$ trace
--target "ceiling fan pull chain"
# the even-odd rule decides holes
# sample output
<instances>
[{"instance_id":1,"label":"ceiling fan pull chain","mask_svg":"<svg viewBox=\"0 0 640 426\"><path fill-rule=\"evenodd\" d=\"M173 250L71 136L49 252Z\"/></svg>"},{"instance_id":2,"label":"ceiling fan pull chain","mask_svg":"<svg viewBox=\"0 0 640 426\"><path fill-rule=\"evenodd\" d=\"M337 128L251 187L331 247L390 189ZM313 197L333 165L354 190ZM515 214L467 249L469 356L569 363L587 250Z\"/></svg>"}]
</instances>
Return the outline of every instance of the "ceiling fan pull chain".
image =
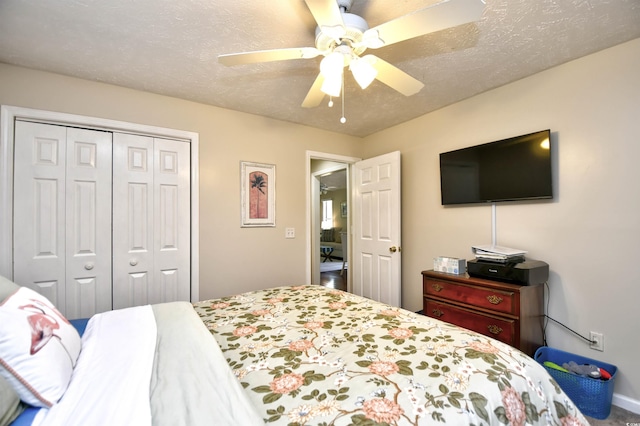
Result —
<instances>
[{"instance_id":1,"label":"ceiling fan pull chain","mask_svg":"<svg viewBox=\"0 0 640 426\"><path fill-rule=\"evenodd\" d=\"M334 103L332 99L332 97L330 94L329 98L328 107L331 107L329 108L333 107Z\"/></svg>"},{"instance_id":2,"label":"ceiling fan pull chain","mask_svg":"<svg viewBox=\"0 0 640 426\"><path fill-rule=\"evenodd\" d=\"M344 87L344 74L343 72L342 79L342 95L341 99L342 103L342 116L340 119L340 121L342 124L346 123L345 110L345 99L346 95Z\"/></svg>"}]
</instances>

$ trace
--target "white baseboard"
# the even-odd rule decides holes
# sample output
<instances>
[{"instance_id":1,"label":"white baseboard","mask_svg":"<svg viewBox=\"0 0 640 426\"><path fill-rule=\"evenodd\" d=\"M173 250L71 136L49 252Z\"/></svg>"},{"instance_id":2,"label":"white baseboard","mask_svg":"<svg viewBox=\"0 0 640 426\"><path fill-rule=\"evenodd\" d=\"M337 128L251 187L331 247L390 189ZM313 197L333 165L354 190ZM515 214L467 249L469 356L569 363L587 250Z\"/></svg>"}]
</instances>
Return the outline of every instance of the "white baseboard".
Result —
<instances>
[{"instance_id":1,"label":"white baseboard","mask_svg":"<svg viewBox=\"0 0 640 426\"><path fill-rule=\"evenodd\" d=\"M614 393L612 399L612 405L625 409L636 414L640 414L640 401L618 394Z\"/></svg>"}]
</instances>

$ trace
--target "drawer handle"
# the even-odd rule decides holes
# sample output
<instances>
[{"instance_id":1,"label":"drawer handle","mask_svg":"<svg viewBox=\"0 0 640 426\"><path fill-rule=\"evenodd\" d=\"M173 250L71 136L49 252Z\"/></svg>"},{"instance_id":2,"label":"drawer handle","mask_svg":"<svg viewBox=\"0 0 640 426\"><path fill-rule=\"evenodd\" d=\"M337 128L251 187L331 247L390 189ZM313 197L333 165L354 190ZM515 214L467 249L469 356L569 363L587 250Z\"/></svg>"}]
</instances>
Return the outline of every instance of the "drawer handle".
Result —
<instances>
[{"instance_id":1,"label":"drawer handle","mask_svg":"<svg viewBox=\"0 0 640 426\"><path fill-rule=\"evenodd\" d=\"M488 328L489 332L496 335L501 333L504 330L496 325L489 325Z\"/></svg>"},{"instance_id":2,"label":"drawer handle","mask_svg":"<svg viewBox=\"0 0 640 426\"><path fill-rule=\"evenodd\" d=\"M492 304L496 305L502 302L504 300L500 297L495 295L490 295L492 296L487 296L487 300Z\"/></svg>"},{"instance_id":3,"label":"drawer handle","mask_svg":"<svg viewBox=\"0 0 640 426\"><path fill-rule=\"evenodd\" d=\"M433 283L432 286L432 287L436 292L440 292L443 288L443 286L437 283Z\"/></svg>"},{"instance_id":4,"label":"drawer handle","mask_svg":"<svg viewBox=\"0 0 640 426\"><path fill-rule=\"evenodd\" d=\"M433 315L438 318L444 315L444 314L445 313L438 309L433 309L432 312Z\"/></svg>"}]
</instances>

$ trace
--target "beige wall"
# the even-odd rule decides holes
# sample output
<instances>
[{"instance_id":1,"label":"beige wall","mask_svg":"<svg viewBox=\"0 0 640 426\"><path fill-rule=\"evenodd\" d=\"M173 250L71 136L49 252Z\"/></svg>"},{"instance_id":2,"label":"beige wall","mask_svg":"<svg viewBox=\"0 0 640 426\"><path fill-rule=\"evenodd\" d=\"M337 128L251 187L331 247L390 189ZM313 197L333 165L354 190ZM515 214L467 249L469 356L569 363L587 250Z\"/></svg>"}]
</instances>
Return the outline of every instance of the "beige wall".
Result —
<instances>
[{"instance_id":1,"label":"beige wall","mask_svg":"<svg viewBox=\"0 0 640 426\"><path fill-rule=\"evenodd\" d=\"M620 370L615 389L617 403L637 404L640 399L640 370L634 362L639 351L640 289L634 263L640 256L640 168L636 166L640 153L640 79L640 38L464 101L371 136L364 140L162 96L0 64L0 103L194 131L200 133L200 295L203 299L276 285L308 282L305 276L305 150L311 150L364 158L395 150L402 151L403 217L403 306L411 310L421 309L421 271L432 267L432 257L441 255L471 258L470 245L491 242L491 207L483 206L443 208L439 202L438 153L550 127L557 154L554 202L500 204L497 208L497 243L527 250L530 257L546 261L551 267L549 315L586 336L592 330L604 333L606 352L591 351L586 344L551 322L548 327L548 345L616 364ZM247 229L239 228L239 162L243 160L277 164L276 228ZM284 238L284 227L295 227L297 238L290 241Z\"/></svg>"},{"instance_id":2,"label":"beige wall","mask_svg":"<svg viewBox=\"0 0 640 426\"><path fill-rule=\"evenodd\" d=\"M0 64L0 104L63 112L199 132L200 142L200 299L213 298L271 286L309 283L306 273L306 196L306 150L353 156L360 152L361 139L159 95ZM240 228L240 160L276 164L276 228ZM296 239L284 239L286 226L296 228Z\"/></svg>"},{"instance_id":3,"label":"beige wall","mask_svg":"<svg viewBox=\"0 0 640 426\"><path fill-rule=\"evenodd\" d=\"M627 43L569 63L464 101L371 136L365 140L363 158L394 150L402 152L402 186L403 306L414 311L421 308L421 270L432 268L432 257L441 255L472 259L471 245L491 243L491 206L442 207L440 201L438 153L445 151L550 128L556 156L553 202L497 204L497 244L528 250L529 257L546 261L550 266L548 315L588 337L590 331L604 332L605 352L593 351L582 341L550 321L547 329L549 346L612 363L621 370L614 391L638 401L640 397L640 370L636 362L640 349L640 281L637 264L640 259L640 38Z\"/></svg>"}]
</instances>

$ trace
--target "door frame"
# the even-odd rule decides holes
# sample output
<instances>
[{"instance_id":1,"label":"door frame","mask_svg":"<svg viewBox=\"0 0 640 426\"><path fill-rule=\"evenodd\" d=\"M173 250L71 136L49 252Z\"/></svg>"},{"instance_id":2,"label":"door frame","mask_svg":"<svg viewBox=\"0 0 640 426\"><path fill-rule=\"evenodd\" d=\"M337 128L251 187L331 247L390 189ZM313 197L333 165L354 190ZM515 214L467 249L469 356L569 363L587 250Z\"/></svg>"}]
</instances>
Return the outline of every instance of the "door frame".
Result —
<instances>
[{"instance_id":1,"label":"door frame","mask_svg":"<svg viewBox=\"0 0 640 426\"><path fill-rule=\"evenodd\" d=\"M310 278L313 284L315 279L318 284L320 281L320 273L319 269L321 261L320 245L320 239L316 237L320 234L320 212L322 206L320 200L321 196L319 188L320 186L320 177L339 170L346 170L347 206L350 202L349 192L350 188L349 178L350 172L348 163L342 163L340 165L316 171L311 173L311 191L312 195L311 200L311 213L312 217L311 228L311 242L312 246L311 265L311 273L314 275ZM344 230L349 236L349 210L348 208L347 226ZM343 254L343 261L345 256L348 256L349 250ZM349 248L349 239L347 239L347 249Z\"/></svg>"},{"instance_id":2,"label":"door frame","mask_svg":"<svg viewBox=\"0 0 640 426\"><path fill-rule=\"evenodd\" d=\"M314 224L314 199L319 200L319 192L316 184L317 178L311 171L311 160L323 160L342 163L346 164L347 170L347 184L348 188L347 195L347 202L349 207L352 201L351 168L354 163L361 160L361 158L314 151L306 151L305 175L308 179L306 187L306 270L305 274L310 285L313 281L312 270L312 265L313 257L315 252L314 245L317 239L313 239L316 226L319 229L319 224ZM352 216L349 208L347 222L348 248L347 262L349 260L351 241L350 237Z\"/></svg>"},{"instance_id":3,"label":"door frame","mask_svg":"<svg viewBox=\"0 0 640 426\"><path fill-rule=\"evenodd\" d=\"M0 211L4 213L0 217L0 275L13 280L13 163L14 123L16 119L68 126L75 126L90 129L138 134L148 136L181 140L190 143L191 159L191 169L190 173L191 187L191 286L190 290L192 303L199 301L199 165L198 161L199 151L199 133L193 132L93 117L4 105L0 105Z\"/></svg>"}]
</instances>

